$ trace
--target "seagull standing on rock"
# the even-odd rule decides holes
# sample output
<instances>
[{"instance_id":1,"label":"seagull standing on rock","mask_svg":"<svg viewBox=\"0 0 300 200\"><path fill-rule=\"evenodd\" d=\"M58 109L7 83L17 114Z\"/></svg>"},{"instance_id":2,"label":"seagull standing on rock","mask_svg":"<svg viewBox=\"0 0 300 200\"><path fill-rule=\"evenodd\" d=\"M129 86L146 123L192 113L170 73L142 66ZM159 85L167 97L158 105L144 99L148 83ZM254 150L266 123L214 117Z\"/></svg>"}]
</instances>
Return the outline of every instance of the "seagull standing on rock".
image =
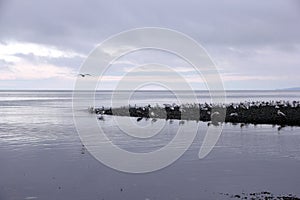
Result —
<instances>
[{"instance_id":1,"label":"seagull standing on rock","mask_svg":"<svg viewBox=\"0 0 300 200\"><path fill-rule=\"evenodd\" d=\"M211 122L213 125L218 126L219 125L218 122L220 115L220 114L217 110L215 113L214 111L211 115Z\"/></svg>"},{"instance_id":2,"label":"seagull standing on rock","mask_svg":"<svg viewBox=\"0 0 300 200\"><path fill-rule=\"evenodd\" d=\"M231 113L230 116L233 117L238 117L238 113Z\"/></svg>"},{"instance_id":3,"label":"seagull standing on rock","mask_svg":"<svg viewBox=\"0 0 300 200\"><path fill-rule=\"evenodd\" d=\"M278 116L283 117L286 119L287 118L286 115L287 114L285 114L279 110L278 109L277 114Z\"/></svg>"},{"instance_id":4,"label":"seagull standing on rock","mask_svg":"<svg viewBox=\"0 0 300 200\"><path fill-rule=\"evenodd\" d=\"M216 111L217 112L213 112L211 116L212 118L215 117L219 116L220 114L220 113Z\"/></svg>"},{"instance_id":5,"label":"seagull standing on rock","mask_svg":"<svg viewBox=\"0 0 300 200\"><path fill-rule=\"evenodd\" d=\"M217 110L215 113L214 111L211 115L211 121L216 121L217 119L220 115L220 114Z\"/></svg>"}]
</instances>

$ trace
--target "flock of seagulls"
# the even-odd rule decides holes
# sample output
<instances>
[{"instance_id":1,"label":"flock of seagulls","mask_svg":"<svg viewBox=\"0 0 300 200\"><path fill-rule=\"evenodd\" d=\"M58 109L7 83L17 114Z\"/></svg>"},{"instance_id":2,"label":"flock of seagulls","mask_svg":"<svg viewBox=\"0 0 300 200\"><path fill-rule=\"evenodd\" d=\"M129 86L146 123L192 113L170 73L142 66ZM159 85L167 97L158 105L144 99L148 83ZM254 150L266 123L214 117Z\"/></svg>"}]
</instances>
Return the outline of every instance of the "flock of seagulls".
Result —
<instances>
[{"instance_id":1,"label":"flock of seagulls","mask_svg":"<svg viewBox=\"0 0 300 200\"><path fill-rule=\"evenodd\" d=\"M247 101L240 103L232 103L228 105L231 106L235 108L235 109L239 108L248 109L252 107L258 107L256 108L262 107L269 106L273 107L277 109L291 107L293 108L300 107L300 102L298 101L291 101L293 102L287 101L283 101L284 100L280 101Z\"/></svg>"},{"instance_id":2,"label":"flock of seagulls","mask_svg":"<svg viewBox=\"0 0 300 200\"><path fill-rule=\"evenodd\" d=\"M248 102L237 103L225 104L215 104L209 103L199 104L193 103L195 104L186 104L178 105L174 103L172 104L163 104L166 110L168 109L171 113L174 112L176 113L178 110L182 113L186 112L190 109L195 109L193 108L199 109L205 112L210 116L211 120L208 124L208 126L213 125L218 126L220 121L217 119L222 115L217 111L213 112L215 107L222 108L227 108L232 107L231 112L226 115L231 117L231 119L238 118L241 111L246 110L253 108L268 107L272 107L276 109L276 113L272 114L275 118L276 115L283 121L287 119L287 114L281 110L286 110L286 108L300 108L300 102L298 101L288 102L290 101L268 101L270 102L264 101L250 101ZM129 108L136 109L136 112L142 114L136 119L138 123L144 119L147 120L151 117L151 123L157 122L158 118L162 118L157 113L155 106L153 109L150 105L143 107L139 107L136 105L132 108L129 104ZM104 107L102 107L103 112L98 113L98 119L104 121ZM178 125L184 125L187 120L178 120ZM249 125L246 123L240 123L240 128L243 128ZM285 126L281 125L278 125L278 131L281 131ZM174 121L172 118L167 119L171 125ZM146 112L148 112L148 117L141 115ZM89 76L91 74L80 74L80 76L84 75L85 76ZM94 108L90 108L90 112L93 112Z\"/></svg>"}]
</instances>

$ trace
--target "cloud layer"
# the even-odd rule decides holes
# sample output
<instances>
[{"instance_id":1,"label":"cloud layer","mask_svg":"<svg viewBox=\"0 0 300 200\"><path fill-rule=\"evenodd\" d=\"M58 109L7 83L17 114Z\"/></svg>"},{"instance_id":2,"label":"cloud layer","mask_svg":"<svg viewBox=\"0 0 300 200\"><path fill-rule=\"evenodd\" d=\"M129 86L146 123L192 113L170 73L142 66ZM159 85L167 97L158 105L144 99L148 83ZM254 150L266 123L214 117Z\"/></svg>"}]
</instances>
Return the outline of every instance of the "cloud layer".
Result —
<instances>
[{"instance_id":1,"label":"cloud layer","mask_svg":"<svg viewBox=\"0 0 300 200\"><path fill-rule=\"evenodd\" d=\"M92 49L99 43L113 34L132 28L150 26L166 27L180 31L190 36L205 47L218 67L227 89L270 89L300 86L300 81L297 77L300 63L300 2L295 0L253 1L228 0L224 1L213 0L201 1L196 0L180 1L163 0L143 1L138 0L126 1L117 0L107 1L85 0L73 1L69 0L63 1L3 0L0 4L0 73L1 89L23 88L25 79L27 87L34 88L36 84L29 85L38 79L41 87L48 87L49 80L53 81L51 89L60 87L61 81L65 81L66 85L71 86L82 62ZM115 64L105 79L119 80L123 73L135 64L146 62L151 54L139 54L141 55L129 56ZM201 85L201 81L195 78L188 66L175 60L169 64L188 77ZM166 55L160 56L155 55L156 63L165 62L170 58ZM107 88L114 85L106 84Z\"/></svg>"}]
</instances>

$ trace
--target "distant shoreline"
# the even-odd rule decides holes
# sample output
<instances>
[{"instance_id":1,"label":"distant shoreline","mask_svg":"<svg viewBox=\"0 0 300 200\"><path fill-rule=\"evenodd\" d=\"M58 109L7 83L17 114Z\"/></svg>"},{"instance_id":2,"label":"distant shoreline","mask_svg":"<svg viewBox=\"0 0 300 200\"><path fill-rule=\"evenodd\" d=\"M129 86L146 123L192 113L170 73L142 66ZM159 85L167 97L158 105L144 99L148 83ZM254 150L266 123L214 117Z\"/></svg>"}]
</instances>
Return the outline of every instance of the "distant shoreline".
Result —
<instances>
[{"instance_id":1,"label":"distant shoreline","mask_svg":"<svg viewBox=\"0 0 300 200\"><path fill-rule=\"evenodd\" d=\"M300 91L300 87L295 87L291 88L287 88L281 89L275 89L278 90L291 91Z\"/></svg>"},{"instance_id":2,"label":"distant shoreline","mask_svg":"<svg viewBox=\"0 0 300 200\"><path fill-rule=\"evenodd\" d=\"M300 92L300 88L289 88L285 89L278 89L262 90L264 89L258 90L251 89L239 90L223 90L225 91L217 90L188 90L190 91L184 90L171 90L174 92L225 92L223 91L228 92L278 92L295 91ZM37 89L38 90L31 89L17 90L8 90L2 89L4 90L0 90L0 92L72 92L75 90L57 90L47 89L43 90ZM117 91L126 92L132 92L132 90L77 90L75 91L84 92L119 92ZM167 90L136 90L139 92L170 92Z\"/></svg>"}]
</instances>

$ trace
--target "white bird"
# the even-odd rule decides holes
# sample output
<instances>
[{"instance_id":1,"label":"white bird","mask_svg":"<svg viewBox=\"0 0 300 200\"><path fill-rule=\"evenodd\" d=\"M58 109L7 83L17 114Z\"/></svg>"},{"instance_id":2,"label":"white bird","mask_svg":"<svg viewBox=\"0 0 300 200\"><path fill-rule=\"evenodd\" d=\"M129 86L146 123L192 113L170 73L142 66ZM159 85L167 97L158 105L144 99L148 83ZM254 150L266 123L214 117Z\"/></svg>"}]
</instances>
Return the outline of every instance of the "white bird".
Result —
<instances>
[{"instance_id":1,"label":"white bird","mask_svg":"<svg viewBox=\"0 0 300 200\"><path fill-rule=\"evenodd\" d=\"M213 112L211 115L211 120L213 124L217 122L220 115L220 113L216 111L217 112Z\"/></svg>"},{"instance_id":2,"label":"white bird","mask_svg":"<svg viewBox=\"0 0 300 200\"><path fill-rule=\"evenodd\" d=\"M278 115L282 117L286 118L286 114L285 114L279 110L277 111L277 115Z\"/></svg>"},{"instance_id":3,"label":"white bird","mask_svg":"<svg viewBox=\"0 0 300 200\"><path fill-rule=\"evenodd\" d=\"M219 123L217 122L208 122L207 125L208 126L212 125L215 126L219 126Z\"/></svg>"},{"instance_id":4,"label":"white bird","mask_svg":"<svg viewBox=\"0 0 300 200\"><path fill-rule=\"evenodd\" d=\"M247 109L247 107L245 105L241 104L240 103L240 107L243 109Z\"/></svg>"},{"instance_id":5,"label":"white bird","mask_svg":"<svg viewBox=\"0 0 300 200\"><path fill-rule=\"evenodd\" d=\"M150 114L150 116L154 117L155 115L156 114L152 111Z\"/></svg>"},{"instance_id":6,"label":"white bird","mask_svg":"<svg viewBox=\"0 0 300 200\"><path fill-rule=\"evenodd\" d=\"M214 112L211 114L211 118L219 116L221 114L217 111L215 112Z\"/></svg>"},{"instance_id":7,"label":"white bird","mask_svg":"<svg viewBox=\"0 0 300 200\"><path fill-rule=\"evenodd\" d=\"M237 117L238 115L238 113L231 113L230 116L233 117Z\"/></svg>"},{"instance_id":8,"label":"white bird","mask_svg":"<svg viewBox=\"0 0 300 200\"><path fill-rule=\"evenodd\" d=\"M186 110L184 108L180 107L179 111L182 112L186 112Z\"/></svg>"}]
</instances>

